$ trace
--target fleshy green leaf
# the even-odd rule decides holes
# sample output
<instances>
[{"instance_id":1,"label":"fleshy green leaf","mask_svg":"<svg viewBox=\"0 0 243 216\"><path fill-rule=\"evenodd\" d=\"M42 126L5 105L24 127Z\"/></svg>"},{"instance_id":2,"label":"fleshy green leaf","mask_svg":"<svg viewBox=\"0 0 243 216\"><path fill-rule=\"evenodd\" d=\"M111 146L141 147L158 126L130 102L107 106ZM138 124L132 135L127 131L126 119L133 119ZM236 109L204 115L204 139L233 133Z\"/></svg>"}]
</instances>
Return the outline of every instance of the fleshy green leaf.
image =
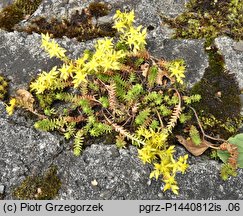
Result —
<instances>
[{"instance_id":1,"label":"fleshy green leaf","mask_svg":"<svg viewBox=\"0 0 243 216\"><path fill-rule=\"evenodd\" d=\"M230 155L228 151L218 150L217 149L217 154L220 159L225 163L227 163L227 161L230 156Z\"/></svg>"},{"instance_id":2,"label":"fleshy green leaf","mask_svg":"<svg viewBox=\"0 0 243 216\"><path fill-rule=\"evenodd\" d=\"M235 144L238 148L239 155L238 158L238 163L240 168L243 168L243 133L240 133L233 137L231 137L227 140L232 144Z\"/></svg>"},{"instance_id":3,"label":"fleshy green leaf","mask_svg":"<svg viewBox=\"0 0 243 216\"><path fill-rule=\"evenodd\" d=\"M237 136L231 137L228 139L229 143L236 145L238 148L239 155L238 158L238 164L240 168L243 168L243 133L239 134L235 135ZM220 159L221 159L225 164L230 156L229 152L227 151L218 150L217 153Z\"/></svg>"}]
</instances>

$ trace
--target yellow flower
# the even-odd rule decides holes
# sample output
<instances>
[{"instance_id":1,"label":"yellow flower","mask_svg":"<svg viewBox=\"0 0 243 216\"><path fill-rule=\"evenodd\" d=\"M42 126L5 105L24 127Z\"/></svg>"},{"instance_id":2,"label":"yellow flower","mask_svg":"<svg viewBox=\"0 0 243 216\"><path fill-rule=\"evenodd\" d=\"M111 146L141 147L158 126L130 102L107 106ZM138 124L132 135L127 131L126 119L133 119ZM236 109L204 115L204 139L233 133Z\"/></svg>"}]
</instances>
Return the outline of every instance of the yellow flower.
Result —
<instances>
[{"instance_id":1,"label":"yellow flower","mask_svg":"<svg viewBox=\"0 0 243 216\"><path fill-rule=\"evenodd\" d=\"M175 194L178 195L178 193L179 187L176 185L172 185L166 184L164 188L164 192L165 191L169 189Z\"/></svg>"},{"instance_id":2,"label":"yellow flower","mask_svg":"<svg viewBox=\"0 0 243 216\"><path fill-rule=\"evenodd\" d=\"M100 66L104 69L104 73L105 72L112 68L112 61L110 61L110 60L106 58L107 59L103 59L105 60L100 62Z\"/></svg>"},{"instance_id":3,"label":"yellow flower","mask_svg":"<svg viewBox=\"0 0 243 216\"><path fill-rule=\"evenodd\" d=\"M47 73L48 72L43 71L42 73L38 75L38 77L35 81L30 84L30 87L31 91L36 91L37 94L41 94L42 93L47 89L54 89L57 83L59 72L57 70L57 66L53 67L51 71Z\"/></svg>"},{"instance_id":4,"label":"yellow flower","mask_svg":"<svg viewBox=\"0 0 243 216\"><path fill-rule=\"evenodd\" d=\"M166 150L166 154L169 155L174 155L172 154L176 151L174 150L175 146L173 145L171 146Z\"/></svg>"},{"instance_id":5,"label":"yellow flower","mask_svg":"<svg viewBox=\"0 0 243 216\"><path fill-rule=\"evenodd\" d=\"M156 155L155 152L156 154L156 149L153 148L149 145L145 145L141 150L139 149L138 151L139 157L145 165L145 163L150 163L155 159Z\"/></svg>"},{"instance_id":6,"label":"yellow flower","mask_svg":"<svg viewBox=\"0 0 243 216\"><path fill-rule=\"evenodd\" d=\"M79 87L79 85L83 82L87 82L86 77L87 74L82 71L78 71L75 75L72 82L73 83L75 88Z\"/></svg>"},{"instance_id":7,"label":"yellow flower","mask_svg":"<svg viewBox=\"0 0 243 216\"><path fill-rule=\"evenodd\" d=\"M133 9L131 12L125 14L126 21L128 25L132 25L132 24L134 21L135 16L134 11Z\"/></svg>"},{"instance_id":8,"label":"yellow flower","mask_svg":"<svg viewBox=\"0 0 243 216\"><path fill-rule=\"evenodd\" d=\"M184 61L180 60L176 60L169 63L169 70L171 73L170 75L175 77L177 82L181 84L183 84L183 82L182 78L186 77L185 76L185 68Z\"/></svg>"},{"instance_id":9,"label":"yellow flower","mask_svg":"<svg viewBox=\"0 0 243 216\"><path fill-rule=\"evenodd\" d=\"M83 70L90 72L98 72L99 62L93 57L91 61L86 64Z\"/></svg>"},{"instance_id":10,"label":"yellow flower","mask_svg":"<svg viewBox=\"0 0 243 216\"><path fill-rule=\"evenodd\" d=\"M48 52L51 58L55 56L59 58L61 58L65 57L65 54L66 50L60 47L59 46L55 41L51 41L49 45Z\"/></svg>"},{"instance_id":11,"label":"yellow flower","mask_svg":"<svg viewBox=\"0 0 243 216\"><path fill-rule=\"evenodd\" d=\"M49 44L50 36L48 32L46 35L42 33L41 35L42 37L42 47L47 47Z\"/></svg>"},{"instance_id":12,"label":"yellow flower","mask_svg":"<svg viewBox=\"0 0 243 216\"><path fill-rule=\"evenodd\" d=\"M137 28L131 27L130 28L128 32L125 35L126 44L129 46L133 53L135 53L139 50L143 49L146 44L146 36L147 34L146 29L143 29L141 33L141 30L142 26L138 26Z\"/></svg>"},{"instance_id":13,"label":"yellow flower","mask_svg":"<svg viewBox=\"0 0 243 216\"><path fill-rule=\"evenodd\" d=\"M88 60L89 56L90 55L86 53L82 56L84 57L79 58L76 60L75 61L75 62L78 68L79 67L80 68L84 66L86 61Z\"/></svg>"},{"instance_id":14,"label":"yellow flower","mask_svg":"<svg viewBox=\"0 0 243 216\"><path fill-rule=\"evenodd\" d=\"M72 66L65 64L63 64L61 68L58 70L62 73L60 73L60 78L65 80L66 81L71 75L72 77L72 71L73 73Z\"/></svg>"},{"instance_id":15,"label":"yellow flower","mask_svg":"<svg viewBox=\"0 0 243 216\"><path fill-rule=\"evenodd\" d=\"M54 41L56 40L52 40L50 39L50 35L47 33L46 35L42 34L42 43L41 47L43 47L49 54L51 58L55 56L56 57L62 59L64 61L68 61L68 59L65 55L66 50L58 45L59 44Z\"/></svg>"},{"instance_id":16,"label":"yellow flower","mask_svg":"<svg viewBox=\"0 0 243 216\"><path fill-rule=\"evenodd\" d=\"M114 24L113 28L117 29L118 32L122 32L123 34L124 30L125 32L126 26L124 22L120 22L116 21Z\"/></svg>"},{"instance_id":17,"label":"yellow flower","mask_svg":"<svg viewBox=\"0 0 243 216\"><path fill-rule=\"evenodd\" d=\"M58 76L59 72L57 70L57 66L54 66L49 73L44 72L45 76L44 79L46 88L47 87L51 87L56 84L56 83Z\"/></svg>"},{"instance_id":18,"label":"yellow flower","mask_svg":"<svg viewBox=\"0 0 243 216\"><path fill-rule=\"evenodd\" d=\"M15 98L13 98L9 101L9 105L6 105L6 110L8 114L8 115L12 115L15 107L16 106L16 102L17 102Z\"/></svg>"},{"instance_id":19,"label":"yellow flower","mask_svg":"<svg viewBox=\"0 0 243 216\"><path fill-rule=\"evenodd\" d=\"M178 192L179 186L178 188L177 183L174 177L175 176L168 176L170 177L166 177L168 178L163 181L166 183L163 190L165 191L171 189L174 194L178 194Z\"/></svg>"},{"instance_id":20,"label":"yellow flower","mask_svg":"<svg viewBox=\"0 0 243 216\"><path fill-rule=\"evenodd\" d=\"M160 174L161 175L160 169L161 165L162 164L154 163L154 169L150 174L150 178L156 177L155 178L157 181Z\"/></svg>"},{"instance_id":21,"label":"yellow flower","mask_svg":"<svg viewBox=\"0 0 243 216\"><path fill-rule=\"evenodd\" d=\"M113 18L114 18L115 22L119 22L124 24L126 26L130 27L134 21L135 16L134 11L133 9L131 12L127 13L123 13L119 10L117 10L116 13Z\"/></svg>"},{"instance_id":22,"label":"yellow flower","mask_svg":"<svg viewBox=\"0 0 243 216\"><path fill-rule=\"evenodd\" d=\"M113 44L112 42L113 38L109 39L107 38L102 39L98 40L96 45L95 46L97 50L105 51L110 50L112 50L114 45Z\"/></svg>"},{"instance_id":23,"label":"yellow flower","mask_svg":"<svg viewBox=\"0 0 243 216\"><path fill-rule=\"evenodd\" d=\"M188 154L184 155L184 157L180 156L178 162L177 161L178 167L178 171L182 172L182 174L184 174L189 165L187 164Z\"/></svg>"}]
</instances>

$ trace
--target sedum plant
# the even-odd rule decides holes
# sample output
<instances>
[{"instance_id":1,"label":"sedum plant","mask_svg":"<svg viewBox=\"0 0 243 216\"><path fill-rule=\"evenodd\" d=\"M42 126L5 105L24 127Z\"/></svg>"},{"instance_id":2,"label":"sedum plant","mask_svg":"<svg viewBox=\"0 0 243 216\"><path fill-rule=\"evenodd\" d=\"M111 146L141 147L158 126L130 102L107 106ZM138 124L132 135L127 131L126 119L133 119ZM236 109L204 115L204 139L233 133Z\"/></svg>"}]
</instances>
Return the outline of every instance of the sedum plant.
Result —
<instances>
[{"instance_id":1,"label":"sedum plant","mask_svg":"<svg viewBox=\"0 0 243 216\"><path fill-rule=\"evenodd\" d=\"M172 144L174 127L180 122L185 123L191 119L187 106L200 100L200 95L186 95L178 90L183 88L183 82L185 67L183 60L176 60L169 62L151 56L145 49L146 41L146 30L142 26L134 27L134 11L124 13L117 11L114 17L114 27L119 33L119 39L110 38L98 39L95 45L95 51L86 50L78 59L71 59L66 56L66 50L58 45L49 34L42 35L42 46L51 57L59 58L63 63L60 67L55 66L48 72L43 71L30 85L30 91L21 89L16 92L16 97L11 99L6 111L11 115L16 106L22 107L38 116L39 120L34 124L37 129L48 131L58 130L67 139L73 139L73 147L74 155L79 156L85 146L85 139L90 136L95 137L110 133L116 133L116 146L125 148L129 141L138 148L138 157L145 163L153 164L154 170L150 173L150 178L161 179L165 183L164 191L169 190L178 195L178 188L176 177L177 172L185 173L188 166L187 161L188 155L179 156L178 161L174 157L175 150Z\"/></svg>"},{"instance_id":2,"label":"sedum plant","mask_svg":"<svg viewBox=\"0 0 243 216\"><path fill-rule=\"evenodd\" d=\"M4 100L5 96L6 96L8 87L8 83L5 78L1 75L0 76L0 100Z\"/></svg>"}]
</instances>

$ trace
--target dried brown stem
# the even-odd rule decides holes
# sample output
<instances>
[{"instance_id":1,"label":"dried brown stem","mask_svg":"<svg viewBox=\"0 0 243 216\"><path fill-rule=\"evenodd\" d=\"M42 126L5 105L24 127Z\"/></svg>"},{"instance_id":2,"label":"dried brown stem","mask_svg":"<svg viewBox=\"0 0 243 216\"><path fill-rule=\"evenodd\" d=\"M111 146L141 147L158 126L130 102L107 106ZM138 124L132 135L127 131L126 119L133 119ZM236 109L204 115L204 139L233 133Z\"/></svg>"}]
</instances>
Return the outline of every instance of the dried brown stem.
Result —
<instances>
[{"instance_id":1,"label":"dried brown stem","mask_svg":"<svg viewBox=\"0 0 243 216\"><path fill-rule=\"evenodd\" d=\"M203 140L205 136L206 137L212 140L224 142L228 142L225 140L220 138L216 138L208 135L206 134L205 133L203 129L200 121L196 111L193 107L189 106L190 109L192 109L197 120L197 122L203 135Z\"/></svg>"}]
</instances>

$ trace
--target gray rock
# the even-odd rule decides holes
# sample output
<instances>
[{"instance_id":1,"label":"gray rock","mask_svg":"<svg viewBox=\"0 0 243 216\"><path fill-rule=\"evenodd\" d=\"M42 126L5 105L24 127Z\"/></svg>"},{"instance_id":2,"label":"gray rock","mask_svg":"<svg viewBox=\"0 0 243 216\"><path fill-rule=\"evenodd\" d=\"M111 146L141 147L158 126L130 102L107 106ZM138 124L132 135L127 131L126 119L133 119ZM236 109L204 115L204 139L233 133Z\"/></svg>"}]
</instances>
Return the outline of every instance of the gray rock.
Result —
<instances>
[{"instance_id":1,"label":"gray rock","mask_svg":"<svg viewBox=\"0 0 243 216\"><path fill-rule=\"evenodd\" d=\"M243 94L240 94L240 100L242 105L241 114L242 116L243 114Z\"/></svg>"},{"instance_id":2,"label":"gray rock","mask_svg":"<svg viewBox=\"0 0 243 216\"><path fill-rule=\"evenodd\" d=\"M239 84L240 89L243 89L243 52L238 49L239 44L237 45L238 42L228 37L220 37L216 39L215 38L215 43L217 47L218 47L225 59L226 67L231 73L234 73Z\"/></svg>"},{"instance_id":3,"label":"gray rock","mask_svg":"<svg viewBox=\"0 0 243 216\"><path fill-rule=\"evenodd\" d=\"M112 150L117 147L98 144L94 144L83 152L82 157L76 158L70 153L60 155L55 162L59 168L59 174L63 180L63 184L59 198L64 199L141 199L228 199L243 199L243 191L242 193L243 184L241 180L243 174L242 170L239 170L239 175L225 182L219 177L220 164L215 161L211 161L207 158L197 158L190 156L189 162L190 166L185 175L178 174L177 179L180 190L178 197L170 192L163 193L163 188L164 184L159 180L152 179L149 185L149 174L153 167L147 165L143 165L137 157L137 151L135 147L131 147L128 149L119 150L119 156L112 158ZM180 155L187 154L183 148L178 146L176 149ZM92 186L92 182L95 178L97 182L97 186Z\"/></svg>"},{"instance_id":4,"label":"gray rock","mask_svg":"<svg viewBox=\"0 0 243 216\"><path fill-rule=\"evenodd\" d=\"M153 167L147 165L143 165L137 156L137 149L132 146L127 149L119 150L113 145L104 145L101 140L86 148L80 157L74 157L72 151L67 147L71 144L65 142L58 134L37 131L33 127L34 119L20 109L12 116L6 116L4 104L0 102L0 185L5 186L5 199L11 199L13 190L17 186L29 175L41 173L52 164L56 164L58 168L58 175L63 183L57 199L243 199L242 189L243 185L242 179L243 171L239 169L239 175L235 178L231 178L224 183L219 176L220 163L210 160L206 157L197 158L190 156L189 160L190 168L185 175L178 174L177 178L181 193L177 196L169 192L164 193L162 190L164 185L161 181L149 180L149 174ZM182 12L186 1L182 0L159 1L153 0L126 0L122 1L112 0L105 0L111 5L112 9L110 16L115 13L115 9L134 9L136 14L136 23L148 27L148 49L157 57L163 57L169 60L176 58L184 58L187 65L187 79L191 85L202 77L204 70L208 65L208 59L204 51L202 40L170 40L173 31L166 26L162 26L159 14L163 13L170 16L174 16ZM41 37L37 34L28 35L24 33L0 31L0 71L10 79L11 94L16 89L23 87L27 88L28 84L41 70L48 71L55 65L61 65L60 61L54 58L50 59L40 46ZM50 17L69 17L76 9L80 10L88 5L92 1L60 0L44 0L32 17L43 15ZM92 49L96 40L80 43L75 40L64 37L56 41L67 50L68 57L74 58L80 55L84 49ZM177 146L177 155L182 155L187 152L184 148ZM109 16L100 21L110 21Z\"/></svg>"},{"instance_id":5,"label":"gray rock","mask_svg":"<svg viewBox=\"0 0 243 216\"><path fill-rule=\"evenodd\" d=\"M149 31L148 38L148 47L151 52L159 56L168 56L169 60L175 58L184 58L188 66L187 77L191 87L193 80L198 81L202 76L204 70L207 65L207 56L204 54L202 42L192 41L175 41L170 39L164 40L172 35L169 32L166 28L161 27L159 15L160 11L164 13L167 11L168 15L172 13L175 14L181 12L185 1L172 1L165 3L158 4L157 1L145 1L126 1L126 3L119 1L108 1L108 3L113 4L113 15L116 9L127 7L130 9L134 8L137 17L136 22L148 27L151 26L155 29ZM40 46L41 46L41 36L35 33L28 35L25 33L0 31L0 61L2 64L0 71L2 73L11 81L10 90L11 95L16 89L23 88L27 89L30 82L42 71L49 71L53 66L62 64L57 58L50 59ZM67 1L69 2L58 0L54 0L52 1L43 1L38 10L34 13L33 17L42 15L50 18L52 14L58 16L60 8L65 8L68 12L72 8L76 8L77 3L79 8L87 7L91 0L84 3L77 1ZM67 49L67 53L70 57L74 58L80 55L84 49L92 49L95 40L81 43L79 43L74 39L63 38L56 41L62 46ZM190 55L191 52L197 52L195 56ZM198 70L198 74L196 76L194 70ZM174 9L178 7L178 11ZM170 46L174 47L172 50Z\"/></svg>"},{"instance_id":6,"label":"gray rock","mask_svg":"<svg viewBox=\"0 0 243 216\"><path fill-rule=\"evenodd\" d=\"M143 196L144 189L142 188L146 185L147 179L147 175L149 170L147 166L143 166L141 162L136 156L137 152L136 148L132 147L127 150L119 150L119 154L114 157L114 151L117 151L116 147L111 145L104 145L100 143L87 148L83 153L81 157L74 157L71 152L64 154L56 159L56 163L59 168L59 175L62 176L63 183L62 192L60 195L60 199L133 199L137 197ZM97 180L97 185L95 186L91 184L93 180Z\"/></svg>"},{"instance_id":7,"label":"gray rock","mask_svg":"<svg viewBox=\"0 0 243 216\"><path fill-rule=\"evenodd\" d=\"M0 71L14 84L16 88L27 88L28 84L41 70L48 71L52 68L51 67L57 64L57 61L49 60L46 53L40 48L41 43L39 35L35 34L31 35L27 35L26 33L10 32L0 31L0 54L1 52L0 58L1 66Z\"/></svg>"},{"instance_id":8,"label":"gray rock","mask_svg":"<svg viewBox=\"0 0 243 216\"><path fill-rule=\"evenodd\" d=\"M49 133L45 132L36 131L34 128L29 126L27 127L25 123L18 120L18 114L14 114L12 117L4 118L0 117L0 174L0 184L5 186L6 199L11 199L11 195L14 188L20 184L25 178L27 176L31 174L38 174L52 164L53 161L62 148L61 143L61 139ZM4 106L2 102L0 104L0 113L4 116Z\"/></svg>"},{"instance_id":9,"label":"gray rock","mask_svg":"<svg viewBox=\"0 0 243 216\"><path fill-rule=\"evenodd\" d=\"M160 57L161 57L167 60L182 59L185 61L186 69L186 74L185 72L186 77L185 80L189 87L191 87L202 78L203 75L205 70L208 66L208 57L204 50L204 40L180 40L166 39L162 41L159 47L157 43L158 43L157 39L154 39L154 41L149 43L149 49L155 56Z\"/></svg>"},{"instance_id":10,"label":"gray rock","mask_svg":"<svg viewBox=\"0 0 243 216\"><path fill-rule=\"evenodd\" d=\"M238 170L238 177L230 177L229 180L225 181L222 180L219 175L220 167L221 165L215 161L210 161L208 159L200 163L198 162L190 166L190 167L185 175L178 176L178 182L181 187L179 196L176 197L176 199L210 199L208 200L219 199L227 200L234 199L243 199L243 193L242 191L243 185L240 179L242 178L243 174L243 170L241 169Z\"/></svg>"},{"instance_id":11,"label":"gray rock","mask_svg":"<svg viewBox=\"0 0 243 216\"><path fill-rule=\"evenodd\" d=\"M147 23L148 20L153 21L156 16L158 18L159 12L170 16L175 16L184 11L185 4L189 0L170 0L166 1L146 0L125 0L121 1L113 0L103 0L102 2L109 4L113 12L117 9L124 10L129 10L134 9L135 11ZM76 10L80 11L84 8L88 6L93 0L80 1L72 0L44 0L36 11L33 15L33 17L43 16L47 17L66 18L70 18L71 14Z\"/></svg>"},{"instance_id":12,"label":"gray rock","mask_svg":"<svg viewBox=\"0 0 243 216\"><path fill-rule=\"evenodd\" d=\"M233 45L234 50L243 52L243 41L241 40L239 41L234 43L234 47Z\"/></svg>"}]
</instances>

